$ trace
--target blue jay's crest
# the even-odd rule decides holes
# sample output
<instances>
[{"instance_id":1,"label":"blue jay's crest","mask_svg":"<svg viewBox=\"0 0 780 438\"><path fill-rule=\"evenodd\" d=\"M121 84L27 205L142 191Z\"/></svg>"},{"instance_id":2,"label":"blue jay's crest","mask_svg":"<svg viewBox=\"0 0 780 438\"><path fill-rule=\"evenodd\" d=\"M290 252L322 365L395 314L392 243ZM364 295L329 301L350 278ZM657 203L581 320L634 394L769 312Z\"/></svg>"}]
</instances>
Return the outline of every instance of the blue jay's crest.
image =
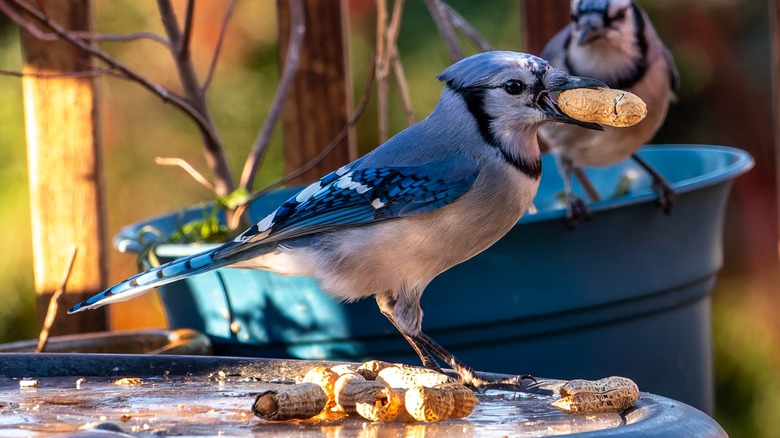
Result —
<instances>
[{"instance_id":1,"label":"blue jay's crest","mask_svg":"<svg viewBox=\"0 0 780 438\"><path fill-rule=\"evenodd\" d=\"M530 54L507 51L490 51L477 54L464 59L445 69L437 78L455 90L472 87L495 85L496 79L501 73L512 70L525 69L536 75L541 76L550 68L548 62L541 58Z\"/></svg>"}]
</instances>

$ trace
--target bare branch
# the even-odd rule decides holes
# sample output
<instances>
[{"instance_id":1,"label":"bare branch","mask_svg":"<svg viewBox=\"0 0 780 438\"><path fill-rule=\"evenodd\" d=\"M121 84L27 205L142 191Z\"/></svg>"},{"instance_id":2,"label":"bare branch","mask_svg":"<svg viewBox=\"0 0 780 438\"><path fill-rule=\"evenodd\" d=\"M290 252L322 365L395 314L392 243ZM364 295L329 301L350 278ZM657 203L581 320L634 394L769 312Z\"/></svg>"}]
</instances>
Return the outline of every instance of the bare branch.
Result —
<instances>
[{"instance_id":1,"label":"bare branch","mask_svg":"<svg viewBox=\"0 0 780 438\"><path fill-rule=\"evenodd\" d=\"M221 140L218 136L192 62L187 40L183 39L188 35L181 33L173 7L170 0L157 0L160 16L170 42L177 70L187 101L191 102L193 107L203 120L204 125L200 126L204 153L208 166L214 174L215 189L217 196L225 196L234 191L234 183L230 168L227 162ZM192 8L188 8L189 20L191 20Z\"/></svg>"},{"instance_id":2,"label":"bare branch","mask_svg":"<svg viewBox=\"0 0 780 438\"><path fill-rule=\"evenodd\" d=\"M253 194L250 199L255 199L297 178L308 171L319 163L341 143L365 111L370 98L375 79L375 72L376 68L375 63L376 57L374 57L374 63L369 70L369 75L360 101L342 130L330 143L330 144L315 157L303 166L276 182Z\"/></svg>"},{"instance_id":3,"label":"bare branch","mask_svg":"<svg viewBox=\"0 0 780 438\"><path fill-rule=\"evenodd\" d=\"M177 49L180 57L188 57L189 55L194 13L194 0L188 0L186 9L184 22L180 45Z\"/></svg>"},{"instance_id":4,"label":"bare branch","mask_svg":"<svg viewBox=\"0 0 780 438\"><path fill-rule=\"evenodd\" d=\"M462 32L481 52L495 50L492 46L482 34L468 21L451 6L445 3L441 3L444 9L455 28Z\"/></svg>"},{"instance_id":5,"label":"bare branch","mask_svg":"<svg viewBox=\"0 0 780 438\"><path fill-rule=\"evenodd\" d=\"M89 41L99 41L122 42L144 39L148 39L168 47L169 45L168 41L159 35L152 32L139 32L127 34L98 33L85 31L65 31L73 37ZM9 7L5 1L0 1L0 12L6 15L14 22L36 38L42 41L57 41L60 37L55 33L45 32L36 27L36 26Z\"/></svg>"},{"instance_id":6,"label":"bare branch","mask_svg":"<svg viewBox=\"0 0 780 438\"><path fill-rule=\"evenodd\" d=\"M124 78L135 82L183 111L208 135L216 138L216 134L210 130L210 126L200 113L198 113L192 105L180 96L160 85L153 83L130 68L98 48L91 45L81 39L74 37L58 23L51 20L39 11L29 6L26 2L18 0L2 0L0 4L0 11L7 13L6 2L10 2L36 19L62 39L95 57L122 74ZM17 14L10 14L9 17L21 27L35 37L42 36L46 41L46 34L30 29L36 29L31 23ZM13 16L20 17L20 22Z\"/></svg>"},{"instance_id":7,"label":"bare branch","mask_svg":"<svg viewBox=\"0 0 780 438\"><path fill-rule=\"evenodd\" d=\"M23 77L31 77L44 79L47 78L80 78L97 77L110 74L114 71L111 69L92 70L73 72L51 73L23 72L0 69L0 75L4 76Z\"/></svg>"},{"instance_id":8,"label":"bare branch","mask_svg":"<svg viewBox=\"0 0 780 438\"><path fill-rule=\"evenodd\" d=\"M306 29L304 11L302 0L290 0L290 12L291 16L290 33L290 40L280 81L270 109L263 126L245 162L240 181L240 186L250 192L254 181L256 172L269 146L272 132L281 113L284 101L291 86L298 68L302 43Z\"/></svg>"},{"instance_id":9,"label":"bare branch","mask_svg":"<svg viewBox=\"0 0 780 438\"><path fill-rule=\"evenodd\" d=\"M54 34L44 32L13 9L4 1L0 0L0 11L8 17L25 31L37 39L44 41L54 41L59 38Z\"/></svg>"},{"instance_id":10,"label":"bare branch","mask_svg":"<svg viewBox=\"0 0 780 438\"><path fill-rule=\"evenodd\" d=\"M440 0L423 0L428 8L430 13L439 32L442 37L452 60L456 61L464 58L464 53L455 33L449 16L444 7L444 3Z\"/></svg>"},{"instance_id":11,"label":"bare branch","mask_svg":"<svg viewBox=\"0 0 780 438\"><path fill-rule=\"evenodd\" d=\"M237 1L235 0L231 0L231 1L224 15L220 29L219 36L211 60L206 77L201 87L201 92L205 95L207 89L212 79L216 69L216 65L224 42L228 25L234 11Z\"/></svg>"},{"instance_id":12,"label":"bare branch","mask_svg":"<svg viewBox=\"0 0 780 438\"><path fill-rule=\"evenodd\" d=\"M38 345L35 352L39 353L44 351L48 341L49 335L57 313L60 297L64 294L68 280L69 280L77 253L78 247L74 245L72 248L70 257L65 269L62 280L59 287L51 297L39 337Z\"/></svg>"},{"instance_id":13,"label":"bare branch","mask_svg":"<svg viewBox=\"0 0 780 438\"><path fill-rule=\"evenodd\" d=\"M388 120L389 92L388 79L389 69L387 65L388 61L386 54L387 44L387 0L377 0L377 12L376 25L377 29L376 38L376 73L375 73L377 85L377 120L378 140L380 144L385 142L388 138Z\"/></svg>"},{"instance_id":14,"label":"bare branch","mask_svg":"<svg viewBox=\"0 0 780 438\"><path fill-rule=\"evenodd\" d=\"M166 166L177 166L183 169L199 183L211 191L216 192L214 185L186 161L180 158L173 158L155 157L155 164Z\"/></svg>"},{"instance_id":15,"label":"bare branch","mask_svg":"<svg viewBox=\"0 0 780 438\"><path fill-rule=\"evenodd\" d=\"M398 56L397 51L393 56L392 61L394 72L399 89L404 110L406 115L407 123L411 127L415 122L414 114L412 106L410 93L406 79L404 69L399 56Z\"/></svg>"},{"instance_id":16,"label":"bare branch","mask_svg":"<svg viewBox=\"0 0 780 438\"><path fill-rule=\"evenodd\" d=\"M102 33L79 31L70 31L69 34L76 38L83 39L89 41L125 42L146 39L160 44L167 48L170 48L169 40L153 32L138 32L126 34ZM50 34L56 38L57 38L55 34Z\"/></svg>"}]
</instances>

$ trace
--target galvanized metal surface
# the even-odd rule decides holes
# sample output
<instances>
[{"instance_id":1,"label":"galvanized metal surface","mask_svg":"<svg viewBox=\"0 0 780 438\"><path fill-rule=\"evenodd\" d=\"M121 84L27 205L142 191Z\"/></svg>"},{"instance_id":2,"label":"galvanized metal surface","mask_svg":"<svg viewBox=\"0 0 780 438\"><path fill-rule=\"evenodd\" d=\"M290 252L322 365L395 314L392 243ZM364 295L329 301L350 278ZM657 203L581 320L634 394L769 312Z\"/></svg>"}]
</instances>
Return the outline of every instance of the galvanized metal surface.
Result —
<instances>
[{"instance_id":1,"label":"galvanized metal surface","mask_svg":"<svg viewBox=\"0 0 780 438\"><path fill-rule=\"evenodd\" d=\"M377 436L417 436L434 437L467 436L515 437L567 435L588 436L691 436L726 436L717 424L699 411L662 397L644 394L636 406L622 414L604 414L589 416L568 416L549 405L557 397L552 389L562 381L547 380L535 393L524 390L519 392L492 390L478 395L480 403L472 415L462 420L451 420L432 424L374 423L353 417L330 421L265 422L253 416L251 410L255 395L267 388L291 383L317 362L277 360L174 356L162 357L119 355L0 354L0 436L34 436L65 435L122 436L128 434L194 436L244 436L248 435L312 437ZM113 384L117 378L138 377L137 385L121 386ZM38 380L37 387L31 387L30 380ZM27 387L19 386L25 377Z\"/></svg>"}]
</instances>

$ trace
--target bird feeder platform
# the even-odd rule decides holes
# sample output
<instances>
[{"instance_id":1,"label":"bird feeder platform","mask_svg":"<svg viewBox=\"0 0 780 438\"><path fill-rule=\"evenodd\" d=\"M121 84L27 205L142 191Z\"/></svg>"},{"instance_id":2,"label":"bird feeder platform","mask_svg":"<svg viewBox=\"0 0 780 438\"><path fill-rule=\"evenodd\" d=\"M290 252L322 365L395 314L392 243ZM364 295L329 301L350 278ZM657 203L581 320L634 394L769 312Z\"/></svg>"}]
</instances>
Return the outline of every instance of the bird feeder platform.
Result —
<instances>
[{"instance_id":1,"label":"bird feeder platform","mask_svg":"<svg viewBox=\"0 0 780 438\"><path fill-rule=\"evenodd\" d=\"M714 420L696 409L664 397L642 393L636 405L621 413L573 416L559 411L550 404L557 398L555 389L564 382L547 379L538 387L516 391L490 390L477 394L479 405L468 418L431 423L370 422L354 416L331 421L300 420L283 422L263 421L253 416L251 408L257 394L267 389L293 383L312 367L335 363L311 361L212 357L97 354L56 354L0 353L0 436L43 436L66 433L114 435L133 433L194 436L239 435L316 437L323 436L494 436L559 436L573 435L578 437L675 436L726 437L725 432Z\"/></svg>"}]
</instances>

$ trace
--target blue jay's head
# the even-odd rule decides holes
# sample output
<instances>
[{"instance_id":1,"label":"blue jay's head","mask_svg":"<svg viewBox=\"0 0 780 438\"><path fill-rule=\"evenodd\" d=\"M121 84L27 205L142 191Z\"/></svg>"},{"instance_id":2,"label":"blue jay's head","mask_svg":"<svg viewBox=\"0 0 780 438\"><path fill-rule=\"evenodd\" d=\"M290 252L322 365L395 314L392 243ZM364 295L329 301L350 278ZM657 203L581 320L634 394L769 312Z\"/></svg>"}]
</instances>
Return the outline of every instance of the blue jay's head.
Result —
<instances>
[{"instance_id":1,"label":"blue jay's head","mask_svg":"<svg viewBox=\"0 0 780 438\"><path fill-rule=\"evenodd\" d=\"M500 139L520 131L525 131L538 128L542 124L550 122L559 122L575 124L592 129L602 129L600 125L577 121L562 113L551 97L549 93L578 88L593 88L608 87L603 83L594 79L572 76L551 66L547 61L529 54L506 51L483 52L464 59L445 69L438 77L441 81L445 82L449 90L463 98L469 111L474 117L482 135L490 144L500 143Z\"/></svg>"},{"instance_id":2,"label":"blue jay's head","mask_svg":"<svg viewBox=\"0 0 780 438\"><path fill-rule=\"evenodd\" d=\"M603 40L619 46L630 45L636 32L636 16L639 12L633 0L572 0L571 7L572 21L574 25L573 37L579 45L585 45L596 41Z\"/></svg>"}]
</instances>

